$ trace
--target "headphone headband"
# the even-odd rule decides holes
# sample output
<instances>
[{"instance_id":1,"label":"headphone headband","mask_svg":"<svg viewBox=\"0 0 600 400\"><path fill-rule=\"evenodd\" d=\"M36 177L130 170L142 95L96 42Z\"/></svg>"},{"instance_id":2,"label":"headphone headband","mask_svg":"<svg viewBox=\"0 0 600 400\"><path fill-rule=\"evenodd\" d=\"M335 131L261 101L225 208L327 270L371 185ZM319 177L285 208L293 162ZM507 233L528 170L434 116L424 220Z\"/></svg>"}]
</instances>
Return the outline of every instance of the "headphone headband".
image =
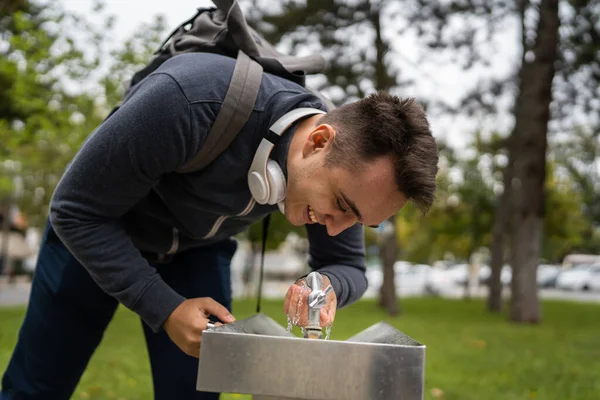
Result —
<instances>
[{"instance_id":1,"label":"headphone headband","mask_svg":"<svg viewBox=\"0 0 600 400\"><path fill-rule=\"evenodd\" d=\"M305 116L319 114L326 114L326 112L318 109L310 108L299 108L291 111L285 114L276 121L270 128L271 131L279 136L286 130L296 121L301 118Z\"/></svg>"},{"instance_id":2,"label":"headphone headband","mask_svg":"<svg viewBox=\"0 0 600 400\"><path fill-rule=\"evenodd\" d=\"M256 152L248 174L248 183L252 195L259 204L274 204L282 201L285 197L285 187L281 187L275 188L283 192L283 198L277 199L272 203L269 200L274 189L267 177L267 166L270 154L275 144L263 137ZM318 114L326 114L326 112L318 109L310 108L297 108L285 114L276 121L269 129L279 137L297 120L306 116ZM285 186L285 179L283 183Z\"/></svg>"}]
</instances>

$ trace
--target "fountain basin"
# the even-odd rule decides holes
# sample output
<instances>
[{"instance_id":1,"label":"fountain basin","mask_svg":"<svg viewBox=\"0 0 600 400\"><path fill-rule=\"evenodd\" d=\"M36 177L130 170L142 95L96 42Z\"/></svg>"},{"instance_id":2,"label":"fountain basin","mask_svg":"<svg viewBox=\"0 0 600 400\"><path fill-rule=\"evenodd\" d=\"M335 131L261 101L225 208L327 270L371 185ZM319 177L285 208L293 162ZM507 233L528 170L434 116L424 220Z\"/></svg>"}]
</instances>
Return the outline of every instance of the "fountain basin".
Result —
<instances>
[{"instance_id":1,"label":"fountain basin","mask_svg":"<svg viewBox=\"0 0 600 400\"><path fill-rule=\"evenodd\" d=\"M197 384L197 390L203 391L252 394L255 400L301 399L312 400L422 400L424 391L425 346L384 322L377 323L345 341L329 340L311 340L297 337L262 313L227 325L208 330L203 333Z\"/></svg>"}]
</instances>

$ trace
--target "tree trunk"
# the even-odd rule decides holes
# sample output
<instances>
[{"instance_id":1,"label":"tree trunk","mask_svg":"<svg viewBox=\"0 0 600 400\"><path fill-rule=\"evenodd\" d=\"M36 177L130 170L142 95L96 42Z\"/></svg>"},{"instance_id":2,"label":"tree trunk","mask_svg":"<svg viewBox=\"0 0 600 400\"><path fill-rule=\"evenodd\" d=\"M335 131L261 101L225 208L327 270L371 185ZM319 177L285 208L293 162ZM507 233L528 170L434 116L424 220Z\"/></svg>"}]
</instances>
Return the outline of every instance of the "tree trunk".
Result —
<instances>
[{"instance_id":1,"label":"tree trunk","mask_svg":"<svg viewBox=\"0 0 600 400\"><path fill-rule=\"evenodd\" d=\"M510 314L510 319L517 322L534 323L540 322L541 318L541 309L539 301L536 274L540 248L543 219L534 214L529 214L519 222L519 227L515 229L515 233L513 243L513 254L512 293L512 298Z\"/></svg>"},{"instance_id":2,"label":"tree trunk","mask_svg":"<svg viewBox=\"0 0 600 400\"><path fill-rule=\"evenodd\" d=\"M491 271L489 283L488 304L487 302L488 310L492 312L500 312L502 309L502 295L503 287L501 279L501 274L505 259L505 250L507 242L510 238L511 226L510 222L512 213L512 182L514 175L514 167L515 151L514 144L516 133L516 125L507 140L506 146L508 162L503 172L503 191L501 195L496 209L494 222L492 230L491 259ZM518 0L519 15L521 26L521 46L522 50L521 59L521 70L519 71L518 82L520 86L523 79L526 52L528 47L527 42L525 19L527 0ZM522 108L523 97L518 93L514 107L515 113Z\"/></svg>"},{"instance_id":3,"label":"tree trunk","mask_svg":"<svg viewBox=\"0 0 600 400\"><path fill-rule=\"evenodd\" d=\"M508 148L509 160L507 166L505 167L503 180L504 188L499 200L496 210L494 222L492 230L491 257L491 271L490 278L488 283L489 287L487 307L490 312L500 312L502 309L502 291L501 272L504 262L504 251L506 239L508 235L509 221L511 202L511 183L513 176L513 167L511 143L512 138L508 139Z\"/></svg>"},{"instance_id":4,"label":"tree trunk","mask_svg":"<svg viewBox=\"0 0 600 400\"><path fill-rule=\"evenodd\" d=\"M467 278L465 282L464 293L464 300L470 300L473 295L476 295L479 287L479 281L480 261L477 253L481 246L482 237L481 220L481 213L480 209L481 200L477 195L473 200L473 206L471 226L471 245L468 253L469 257L467 271Z\"/></svg>"},{"instance_id":5,"label":"tree trunk","mask_svg":"<svg viewBox=\"0 0 600 400\"><path fill-rule=\"evenodd\" d=\"M533 50L534 59L522 65L522 76L519 93L521 107L515 111L516 115L514 143L515 147L513 190L513 206L512 263L513 271L510 319L514 321L536 323L541 320L541 315L536 282L536 273L540 252L544 212L544 188L546 169L547 127L550 116L549 108L552 97L552 83L555 73L554 65L557 59L559 19L558 14L558 0L542 0L540 4L536 40Z\"/></svg>"},{"instance_id":6,"label":"tree trunk","mask_svg":"<svg viewBox=\"0 0 600 400\"><path fill-rule=\"evenodd\" d=\"M2 216L2 221L0 235L1 235L0 240L0 277L4 274L9 274L9 267L8 246L10 230L10 198L4 202L0 203L0 213Z\"/></svg>"},{"instance_id":7,"label":"tree trunk","mask_svg":"<svg viewBox=\"0 0 600 400\"><path fill-rule=\"evenodd\" d=\"M400 310L396 293L394 278L394 264L396 260L397 249L395 216L393 216L386 221L391 225L391 229L385 231L382 236L380 250L380 255L383 271L383 282L380 291L379 305L386 310L391 316L399 314ZM389 49L389 45L383 40L381 25L381 12L379 4L371 4L370 20L375 31L375 47L376 51L375 72L375 85L377 90L389 90L395 81L389 74L384 59L385 55Z\"/></svg>"},{"instance_id":8,"label":"tree trunk","mask_svg":"<svg viewBox=\"0 0 600 400\"><path fill-rule=\"evenodd\" d=\"M396 236L395 217L392 217L386 221L387 225L382 233L380 249L380 257L382 262L383 274L383 282L380 291L380 297L379 302L380 306L386 310L388 314L394 316L399 314L400 310L399 303L396 295L396 291L394 279L395 275L394 264L396 260L397 250Z\"/></svg>"}]
</instances>

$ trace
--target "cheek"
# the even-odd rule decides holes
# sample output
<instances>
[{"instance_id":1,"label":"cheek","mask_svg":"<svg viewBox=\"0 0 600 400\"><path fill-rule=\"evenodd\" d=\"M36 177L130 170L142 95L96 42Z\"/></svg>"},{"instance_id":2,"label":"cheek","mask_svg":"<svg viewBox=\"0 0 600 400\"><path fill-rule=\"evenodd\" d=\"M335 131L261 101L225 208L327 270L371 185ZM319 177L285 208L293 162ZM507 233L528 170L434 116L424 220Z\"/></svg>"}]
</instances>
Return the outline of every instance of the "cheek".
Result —
<instances>
[{"instance_id":1,"label":"cheek","mask_svg":"<svg viewBox=\"0 0 600 400\"><path fill-rule=\"evenodd\" d=\"M289 182L288 189L288 200L292 203L310 204L317 208L326 207L328 195L332 192L327 189L327 182L322 175L318 173L318 170L307 167L295 176L294 179Z\"/></svg>"},{"instance_id":2,"label":"cheek","mask_svg":"<svg viewBox=\"0 0 600 400\"><path fill-rule=\"evenodd\" d=\"M302 175L297 177L289 183L288 188L288 195L293 198L293 201L296 201L297 199L306 198L309 193L314 190L314 186L311 183L311 179L304 175Z\"/></svg>"}]
</instances>

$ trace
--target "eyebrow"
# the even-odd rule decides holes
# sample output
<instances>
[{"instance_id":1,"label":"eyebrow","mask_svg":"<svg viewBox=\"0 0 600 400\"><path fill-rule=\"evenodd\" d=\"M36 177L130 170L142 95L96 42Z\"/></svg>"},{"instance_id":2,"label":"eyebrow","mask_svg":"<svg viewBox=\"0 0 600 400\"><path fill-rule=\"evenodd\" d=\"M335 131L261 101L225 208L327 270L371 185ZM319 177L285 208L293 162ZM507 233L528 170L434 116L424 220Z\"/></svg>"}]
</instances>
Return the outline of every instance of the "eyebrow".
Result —
<instances>
[{"instance_id":1,"label":"eyebrow","mask_svg":"<svg viewBox=\"0 0 600 400\"><path fill-rule=\"evenodd\" d=\"M353 201L348 198L342 190L339 191L341 195L344 200L349 206L358 219L360 223L363 223L362 218L362 216L360 212ZM380 226L378 225L369 225L369 227L373 228L377 228Z\"/></svg>"}]
</instances>

